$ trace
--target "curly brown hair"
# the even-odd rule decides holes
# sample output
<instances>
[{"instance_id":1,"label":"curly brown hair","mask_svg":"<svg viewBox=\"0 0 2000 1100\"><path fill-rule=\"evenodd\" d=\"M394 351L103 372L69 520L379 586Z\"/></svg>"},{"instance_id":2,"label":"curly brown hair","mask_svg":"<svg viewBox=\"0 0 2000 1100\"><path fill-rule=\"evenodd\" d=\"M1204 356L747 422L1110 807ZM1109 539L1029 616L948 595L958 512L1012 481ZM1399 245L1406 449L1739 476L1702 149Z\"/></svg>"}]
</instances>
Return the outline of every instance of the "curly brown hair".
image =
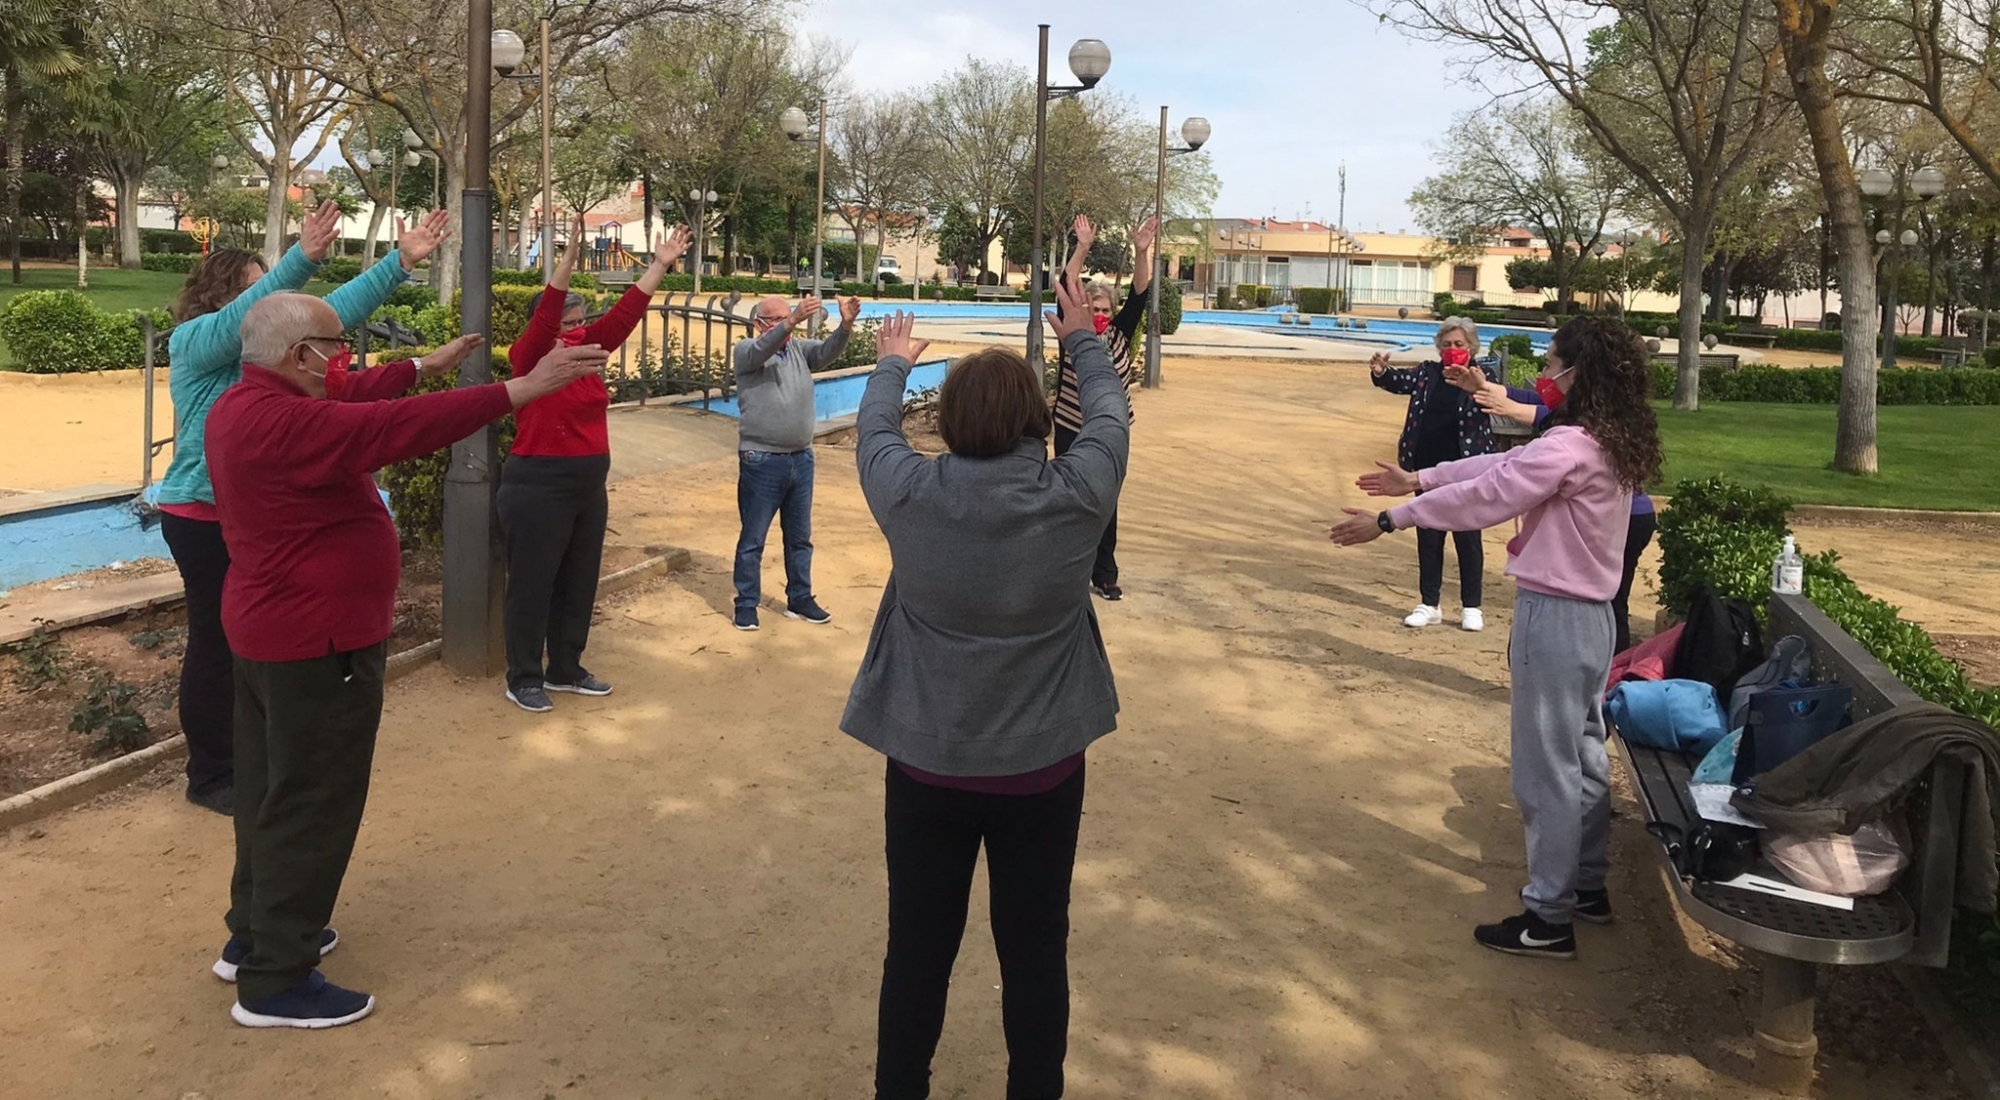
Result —
<instances>
[{"instance_id":1,"label":"curly brown hair","mask_svg":"<svg viewBox=\"0 0 2000 1100\"><path fill-rule=\"evenodd\" d=\"M232 302L243 290L243 274L249 266L265 267L262 257L255 253L235 248L221 248L211 252L195 264L170 311L177 323L218 311Z\"/></svg>"},{"instance_id":2,"label":"curly brown hair","mask_svg":"<svg viewBox=\"0 0 2000 1100\"><path fill-rule=\"evenodd\" d=\"M1551 351L1564 367L1574 371L1574 380L1561 405L1544 421L1543 430L1565 424L1582 427L1604 450L1622 487L1637 493L1657 481L1664 461L1657 419L1649 402L1652 374L1650 354L1641 337L1624 323L1604 317L1578 317L1565 324L1552 338Z\"/></svg>"}]
</instances>

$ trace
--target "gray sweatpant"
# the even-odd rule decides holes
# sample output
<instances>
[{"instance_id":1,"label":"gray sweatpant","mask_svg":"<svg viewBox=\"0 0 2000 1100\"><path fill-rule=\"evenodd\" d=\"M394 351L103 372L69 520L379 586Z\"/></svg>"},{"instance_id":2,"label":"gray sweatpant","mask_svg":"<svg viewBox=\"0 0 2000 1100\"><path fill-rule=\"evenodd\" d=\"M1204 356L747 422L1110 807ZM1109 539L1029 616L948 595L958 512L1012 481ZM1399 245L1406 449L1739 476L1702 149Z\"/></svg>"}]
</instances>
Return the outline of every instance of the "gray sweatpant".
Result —
<instances>
[{"instance_id":1,"label":"gray sweatpant","mask_svg":"<svg viewBox=\"0 0 2000 1100\"><path fill-rule=\"evenodd\" d=\"M1570 924L1578 889L1602 890L1608 869L1609 769L1601 704L1615 641L1614 616L1609 602L1585 602L1522 590L1518 591L1510 645L1512 688L1511 728L1513 789L1524 821L1529 885L1521 892L1524 905L1550 923Z\"/></svg>"}]
</instances>

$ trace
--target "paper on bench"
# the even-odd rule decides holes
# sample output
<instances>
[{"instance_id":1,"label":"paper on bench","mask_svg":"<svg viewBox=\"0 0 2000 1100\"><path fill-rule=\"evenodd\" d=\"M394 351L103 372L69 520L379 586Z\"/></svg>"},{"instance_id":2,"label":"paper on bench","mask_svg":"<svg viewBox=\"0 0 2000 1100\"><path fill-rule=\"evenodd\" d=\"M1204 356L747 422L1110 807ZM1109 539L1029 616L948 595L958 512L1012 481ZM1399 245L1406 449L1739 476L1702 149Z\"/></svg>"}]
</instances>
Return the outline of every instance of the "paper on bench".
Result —
<instances>
[{"instance_id":1,"label":"paper on bench","mask_svg":"<svg viewBox=\"0 0 2000 1100\"><path fill-rule=\"evenodd\" d=\"M1733 806L1730 800L1734 788L1726 784L1690 783L1688 789L1698 815L1708 821L1740 825L1763 830L1763 825Z\"/></svg>"},{"instance_id":2,"label":"paper on bench","mask_svg":"<svg viewBox=\"0 0 2000 1100\"><path fill-rule=\"evenodd\" d=\"M1854 899L1806 889L1791 883L1752 874L1741 874L1737 878L1717 884L1770 895L1783 897L1829 908L1850 911L1854 909Z\"/></svg>"}]
</instances>

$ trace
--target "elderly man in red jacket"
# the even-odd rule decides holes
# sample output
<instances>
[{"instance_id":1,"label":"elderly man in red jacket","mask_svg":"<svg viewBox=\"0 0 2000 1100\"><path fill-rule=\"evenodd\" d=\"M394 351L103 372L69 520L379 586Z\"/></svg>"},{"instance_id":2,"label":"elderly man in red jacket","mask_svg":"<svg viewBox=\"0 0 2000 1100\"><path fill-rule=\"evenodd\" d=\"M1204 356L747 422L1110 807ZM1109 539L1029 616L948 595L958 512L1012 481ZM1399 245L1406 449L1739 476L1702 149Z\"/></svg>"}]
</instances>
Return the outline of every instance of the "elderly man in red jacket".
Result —
<instances>
[{"instance_id":1,"label":"elderly man in red jacket","mask_svg":"<svg viewBox=\"0 0 2000 1100\"><path fill-rule=\"evenodd\" d=\"M401 565L398 535L377 494L370 471L437 450L603 366L602 348L556 348L526 378L432 394L364 402L327 400L327 374L339 372L345 341L336 312L310 295L279 294L258 302L242 323L244 378L218 400L209 416L206 444L218 511L233 566L222 596L224 627L236 657L236 863L227 923L232 935L214 972L239 986L232 1017L244 1026L322 1028L352 1023L373 1011L374 998L327 983L316 963L338 940L328 924L361 822L382 706L386 652ZM416 364L384 366L381 393L402 392L415 380Z\"/></svg>"}]
</instances>

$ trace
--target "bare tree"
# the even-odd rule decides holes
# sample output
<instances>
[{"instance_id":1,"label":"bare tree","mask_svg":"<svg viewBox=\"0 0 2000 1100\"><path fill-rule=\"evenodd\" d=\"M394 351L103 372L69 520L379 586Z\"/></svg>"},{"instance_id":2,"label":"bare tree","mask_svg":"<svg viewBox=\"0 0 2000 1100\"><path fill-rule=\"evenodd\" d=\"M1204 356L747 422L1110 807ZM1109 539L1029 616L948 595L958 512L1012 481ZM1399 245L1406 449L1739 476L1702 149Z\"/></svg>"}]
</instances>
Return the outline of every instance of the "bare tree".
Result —
<instances>
[{"instance_id":1,"label":"bare tree","mask_svg":"<svg viewBox=\"0 0 2000 1100\"><path fill-rule=\"evenodd\" d=\"M1033 77L1025 68L968 57L963 66L927 89L925 183L932 205L939 210L957 208L966 213L977 240L981 273L987 272L991 244L1005 231L1008 205L1029 162L1034 126Z\"/></svg>"},{"instance_id":2,"label":"bare tree","mask_svg":"<svg viewBox=\"0 0 2000 1100\"><path fill-rule=\"evenodd\" d=\"M1463 114L1435 147L1444 171L1421 182L1408 201L1420 226L1433 237L1481 247L1500 228L1518 224L1548 243L1558 302L1566 304L1571 300L1577 269L1603 235L1623 187L1582 151L1588 140L1569 109L1549 100L1536 100L1516 106L1495 105L1484 112Z\"/></svg>"},{"instance_id":3,"label":"bare tree","mask_svg":"<svg viewBox=\"0 0 2000 1100\"><path fill-rule=\"evenodd\" d=\"M1674 224L1685 246L1680 283L1680 350L1675 406L1686 410L1698 407L1702 273L1710 236L1726 189L1757 148L1776 106L1777 79L1782 65L1770 27L1757 18L1764 8L1750 0L1363 0L1356 1L1416 38L1465 47L1469 76L1502 95L1518 89L1490 82L1520 78L1553 91L1569 107L1604 151L1629 171Z\"/></svg>"},{"instance_id":4,"label":"bare tree","mask_svg":"<svg viewBox=\"0 0 2000 1100\"><path fill-rule=\"evenodd\" d=\"M886 252L889 220L895 215L914 210L922 201L924 137L920 102L912 96L891 94L858 100L848 105L835 120L830 135L830 155L838 167L829 167L829 187L842 218L852 227L858 247L871 220L877 231L877 256Z\"/></svg>"},{"instance_id":5,"label":"bare tree","mask_svg":"<svg viewBox=\"0 0 2000 1100\"><path fill-rule=\"evenodd\" d=\"M2000 186L2000 112L1994 108L2000 93L2000 10L1989 0L1896 0L1838 10L1837 0L1783 0L1779 6L1787 23L1799 25L1797 34L1817 41L1823 68L1827 53L1853 60L1874 79L1849 83L1846 90L1862 97L1918 109L1931 113L1974 166L1996 186Z\"/></svg>"}]
</instances>

